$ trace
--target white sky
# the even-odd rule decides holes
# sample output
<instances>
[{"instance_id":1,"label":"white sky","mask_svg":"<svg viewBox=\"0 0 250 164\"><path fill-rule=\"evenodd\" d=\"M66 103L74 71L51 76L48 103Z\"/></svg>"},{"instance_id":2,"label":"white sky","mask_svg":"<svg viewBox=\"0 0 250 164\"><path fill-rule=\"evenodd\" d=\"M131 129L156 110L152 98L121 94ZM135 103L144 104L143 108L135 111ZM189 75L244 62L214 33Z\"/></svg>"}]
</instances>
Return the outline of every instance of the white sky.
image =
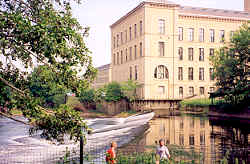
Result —
<instances>
[{"instance_id":1,"label":"white sky","mask_svg":"<svg viewBox=\"0 0 250 164\"><path fill-rule=\"evenodd\" d=\"M110 47L111 42L110 26L112 24L128 12L139 4L143 0L82 0L82 5L73 5L73 16L76 17L82 26L90 26L90 34L86 41L87 47L92 51L93 62L94 66L99 66L110 63L111 51L111 45ZM172 0L170 1L175 2L181 5L190 6L225 9L234 10L243 10L244 6L244 0Z\"/></svg>"}]
</instances>

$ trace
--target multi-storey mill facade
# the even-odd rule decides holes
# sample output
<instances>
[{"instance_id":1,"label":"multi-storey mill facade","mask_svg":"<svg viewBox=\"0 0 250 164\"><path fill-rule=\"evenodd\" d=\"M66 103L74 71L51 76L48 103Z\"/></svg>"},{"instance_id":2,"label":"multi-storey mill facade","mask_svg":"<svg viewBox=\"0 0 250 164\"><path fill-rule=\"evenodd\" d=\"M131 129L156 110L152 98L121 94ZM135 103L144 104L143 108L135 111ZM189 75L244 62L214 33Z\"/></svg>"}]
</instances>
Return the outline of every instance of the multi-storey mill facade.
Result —
<instances>
[{"instance_id":1,"label":"multi-storey mill facade","mask_svg":"<svg viewBox=\"0 0 250 164\"><path fill-rule=\"evenodd\" d=\"M112 55L111 59L112 77L112 81L116 81L121 82L130 79L135 80L143 85L138 92L141 100L152 100L181 99L195 95L198 97L208 97L210 92L215 90L215 81L212 76L213 68L208 58L215 53L218 49L229 42L232 35L243 24L250 20L250 13L245 11L237 11L183 6L164 0L155 0L151 1L145 1L141 3L127 14L111 25L112 45L111 49Z\"/></svg>"}]
</instances>

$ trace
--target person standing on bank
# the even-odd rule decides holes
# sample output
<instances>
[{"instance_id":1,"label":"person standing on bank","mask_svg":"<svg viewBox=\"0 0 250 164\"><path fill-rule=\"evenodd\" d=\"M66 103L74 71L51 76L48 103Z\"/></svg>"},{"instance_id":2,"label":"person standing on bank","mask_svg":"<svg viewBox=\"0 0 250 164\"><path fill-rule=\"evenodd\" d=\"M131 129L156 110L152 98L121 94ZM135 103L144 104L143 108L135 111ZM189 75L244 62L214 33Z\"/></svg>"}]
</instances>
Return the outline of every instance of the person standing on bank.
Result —
<instances>
[{"instance_id":1,"label":"person standing on bank","mask_svg":"<svg viewBox=\"0 0 250 164\"><path fill-rule=\"evenodd\" d=\"M106 163L109 164L115 164L116 162L116 155L115 148L117 147L117 143L113 141L112 143L111 141L111 146L106 153Z\"/></svg>"},{"instance_id":2,"label":"person standing on bank","mask_svg":"<svg viewBox=\"0 0 250 164\"><path fill-rule=\"evenodd\" d=\"M164 141L165 140L161 139L159 141L159 146L157 146L156 153L156 164L159 164L160 162L161 161L165 161L163 160L167 161L169 160L171 156L170 155L168 148L164 145Z\"/></svg>"}]
</instances>

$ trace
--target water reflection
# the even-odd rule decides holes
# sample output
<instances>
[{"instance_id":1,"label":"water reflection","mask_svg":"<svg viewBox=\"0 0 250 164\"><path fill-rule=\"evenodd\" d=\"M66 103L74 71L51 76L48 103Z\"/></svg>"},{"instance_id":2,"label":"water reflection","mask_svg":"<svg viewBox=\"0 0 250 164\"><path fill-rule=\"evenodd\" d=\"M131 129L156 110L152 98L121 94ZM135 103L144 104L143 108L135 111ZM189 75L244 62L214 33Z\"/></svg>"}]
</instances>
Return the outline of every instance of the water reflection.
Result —
<instances>
[{"instance_id":1,"label":"water reflection","mask_svg":"<svg viewBox=\"0 0 250 164\"><path fill-rule=\"evenodd\" d=\"M227 151L229 152L229 163L235 163L236 156L240 161L244 159L246 163L250 162L250 148L249 144L250 140L250 121L246 121L235 119L226 120L222 118L218 117L210 117L178 114L174 113L161 113L164 111L159 111L158 115L160 118L153 119L150 123L150 129L146 135L140 140L140 144L149 145L155 145L155 141L157 141L163 137L167 143L171 145L176 145L186 150L192 150L199 154L203 155L203 159L199 159L198 163L204 163L211 164L216 163L220 160L225 156Z\"/></svg>"}]
</instances>

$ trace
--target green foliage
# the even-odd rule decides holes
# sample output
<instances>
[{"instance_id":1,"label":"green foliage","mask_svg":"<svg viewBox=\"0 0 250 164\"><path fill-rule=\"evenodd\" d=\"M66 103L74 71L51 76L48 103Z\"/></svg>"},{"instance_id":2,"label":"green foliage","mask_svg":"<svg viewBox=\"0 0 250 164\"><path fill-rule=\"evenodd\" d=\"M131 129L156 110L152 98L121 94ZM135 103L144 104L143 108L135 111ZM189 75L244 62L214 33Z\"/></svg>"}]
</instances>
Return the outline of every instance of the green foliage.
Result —
<instances>
[{"instance_id":1,"label":"green foliage","mask_svg":"<svg viewBox=\"0 0 250 164\"><path fill-rule=\"evenodd\" d=\"M22 110L23 114L31 121L33 126L31 132L38 130L42 130L42 135L49 139L57 139L61 140L64 134L70 134L71 138L79 139L79 135L82 135L81 131L82 121L78 113L74 113L72 109L65 106L60 106L52 113L39 106L49 99L60 104L61 99L57 95L64 94L66 90L70 90L77 95L79 95L81 88L89 87L89 83L93 80L96 74L96 69L93 67L89 49L85 46L84 39L88 34L89 28L82 28L75 18L72 17L71 6L70 1L66 0L35 0L23 1L9 0L0 2L0 58L0 110L16 108ZM27 79L27 72L38 64L43 66L39 67ZM22 68L28 68L27 70Z\"/></svg>"},{"instance_id":2,"label":"green foliage","mask_svg":"<svg viewBox=\"0 0 250 164\"><path fill-rule=\"evenodd\" d=\"M91 88L86 88L88 89L83 89L80 91L79 100L83 103L92 103L96 101L96 92L95 90Z\"/></svg>"},{"instance_id":3,"label":"green foliage","mask_svg":"<svg viewBox=\"0 0 250 164\"><path fill-rule=\"evenodd\" d=\"M122 91L122 87L121 84L120 84L117 82L112 82L110 83L104 87L105 89L105 97L104 97L107 102L108 102L115 101L113 102L117 101L122 100L120 99L124 98L124 95Z\"/></svg>"},{"instance_id":4,"label":"green foliage","mask_svg":"<svg viewBox=\"0 0 250 164\"><path fill-rule=\"evenodd\" d=\"M243 25L239 31L237 31L231 40L230 44L226 47L221 48L219 52L215 55L210 58L215 69L214 75L217 80L216 85L218 86L218 90L215 93L211 94L211 98L218 97L223 97L226 102L234 105L241 104L249 104L250 86L249 76L250 74L249 70L250 52L249 46L250 44L250 28L249 23Z\"/></svg>"},{"instance_id":5,"label":"green foliage","mask_svg":"<svg viewBox=\"0 0 250 164\"><path fill-rule=\"evenodd\" d=\"M32 126L29 131L31 135L40 130L43 130L41 136L46 138L50 140L56 138L58 141L63 142L64 140L64 134L68 134L70 135L70 139L75 139L76 141L81 137L79 136L83 135L82 128L88 129L88 128L85 122L83 121L78 112L75 111L66 105L60 105L56 110L55 114L54 115L50 114L41 114L40 117L36 121L37 126Z\"/></svg>"},{"instance_id":6,"label":"green foliage","mask_svg":"<svg viewBox=\"0 0 250 164\"><path fill-rule=\"evenodd\" d=\"M182 103L180 103L182 107L207 107L212 104L212 103L211 99L193 99L189 100L184 100L180 102Z\"/></svg>"},{"instance_id":7,"label":"green foliage","mask_svg":"<svg viewBox=\"0 0 250 164\"><path fill-rule=\"evenodd\" d=\"M125 97L131 102L137 99L136 89L140 88L142 86L140 85L135 81L129 80L129 81L122 83L122 91Z\"/></svg>"}]
</instances>

